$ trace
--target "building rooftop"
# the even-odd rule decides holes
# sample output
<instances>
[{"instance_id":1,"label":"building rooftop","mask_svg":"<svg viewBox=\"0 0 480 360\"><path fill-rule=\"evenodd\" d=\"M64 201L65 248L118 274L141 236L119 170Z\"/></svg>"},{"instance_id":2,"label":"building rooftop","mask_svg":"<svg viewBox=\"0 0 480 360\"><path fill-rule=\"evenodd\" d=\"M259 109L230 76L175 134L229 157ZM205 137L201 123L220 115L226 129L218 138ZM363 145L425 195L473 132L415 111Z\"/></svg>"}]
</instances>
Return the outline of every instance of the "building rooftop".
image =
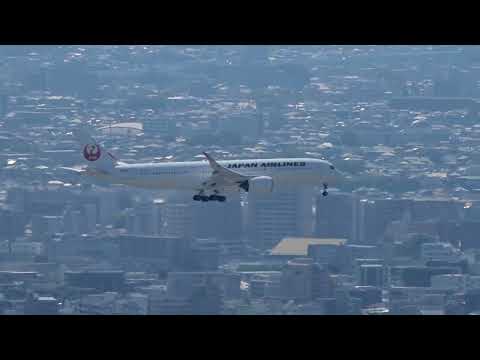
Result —
<instances>
[{"instance_id":1,"label":"building rooftop","mask_svg":"<svg viewBox=\"0 0 480 360\"><path fill-rule=\"evenodd\" d=\"M272 249L270 254L274 256L307 256L308 250L308 245L329 245L338 246L343 245L348 241L345 239L335 239L309 238L291 237L287 237L282 240L279 244Z\"/></svg>"},{"instance_id":2,"label":"building rooftop","mask_svg":"<svg viewBox=\"0 0 480 360\"><path fill-rule=\"evenodd\" d=\"M55 302L57 301L56 298L49 296L40 296L42 297L38 297L38 301L46 301Z\"/></svg>"}]
</instances>

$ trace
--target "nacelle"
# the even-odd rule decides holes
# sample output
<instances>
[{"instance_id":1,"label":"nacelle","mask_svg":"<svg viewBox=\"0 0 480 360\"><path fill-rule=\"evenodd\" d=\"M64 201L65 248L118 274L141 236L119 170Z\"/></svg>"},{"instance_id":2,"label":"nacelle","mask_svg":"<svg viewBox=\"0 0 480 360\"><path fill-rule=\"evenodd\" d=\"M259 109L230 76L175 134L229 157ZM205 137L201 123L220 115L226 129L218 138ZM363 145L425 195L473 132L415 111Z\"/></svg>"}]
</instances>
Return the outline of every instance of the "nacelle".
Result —
<instances>
[{"instance_id":1,"label":"nacelle","mask_svg":"<svg viewBox=\"0 0 480 360\"><path fill-rule=\"evenodd\" d=\"M246 181L241 184L239 186L247 192L258 193L271 193L273 190L274 185L273 180L271 177L267 176L258 176Z\"/></svg>"}]
</instances>

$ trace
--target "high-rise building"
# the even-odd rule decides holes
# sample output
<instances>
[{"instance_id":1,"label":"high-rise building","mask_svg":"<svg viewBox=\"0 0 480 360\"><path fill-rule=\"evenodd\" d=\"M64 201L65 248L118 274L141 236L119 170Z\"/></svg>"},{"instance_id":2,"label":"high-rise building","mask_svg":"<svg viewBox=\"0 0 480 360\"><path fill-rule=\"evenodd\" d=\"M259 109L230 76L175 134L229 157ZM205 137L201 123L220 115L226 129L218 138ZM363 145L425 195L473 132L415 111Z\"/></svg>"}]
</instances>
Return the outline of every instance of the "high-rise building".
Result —
<instances>
[{"instance_id":1,"label":"high-rise building","mask_svg":"<svg viewBox=\"0 0 480 360\"><path fill-rule=\"evenodd\" d=\"M104 189L98 193L99 201L99 209L98 207L99 215L98 213L99 222L102 226L113 225L115 222L115 217L117 213L118 209L117 204L117 193L112 191L107 191Z\"/></svg>"},{"instance_id":2,"label":"high-rise building","mask_svg":"<svg viewBox=\"0 0 480 360\"><path fill-rule=\"evenodd\" d=\"M312 270L312 299L329 298L334 295L334 283L331 277L330 278L330 273L327 266L319 264L314 264Z\"/></svg>"},{"instance_id":3,"label":"high-rise building","mask_svg":"<svg viewBox=\"0 0 480 360\"><path fill-rule=\"evenodd\" d=\"M417 199L411 203L411 217L413 221L441 220L442 221L454 221L460 219L460 210L464 204L448 199Z\"/></svg>"},{"instance_id":4,"label":"high-rise building","mask_svg":"<svg viewBox=\"0 0 480 360\"><path fill-rule=\"evenodd\" d=\"M221 203L217 202L211 203L193 202L190 195L186 197L179 196L170 198L158 206L157 218L161 218L163 228L162 229L163 234L170 236L175 236L195 238L214 238L223 243L232 243L237 242L242 239L243 229L243 216L240 198L240 194L230 194L226 202Z\"/></svg>"},{"instance_id":5,"label":"high-rise building","mask_svg":"<svg viewBox=\"0 0 480 360\"><path fill-rule=\"evenodd\" d=\"M336 301L336 314L341 315L345 315L350 313L351 311L351 297L349 289L341 287L338 287L334 289L334 297Z\"/></svg>"},{"instance_id":6,"label":"high-rise building","mask_svg":"<svg viewBox=\"0 0 480 360\"><path fill-rule=\"evenodd\" d=\"M97 205L93 203L89 203L84 205L86 232L87 234L91 234L95 232L96 231L97 217Z\"/></svg>"},{"instance_id":7,"label":"high-rise building","mask_svg":"<svg viewBox=\"0 0 480 360\"><path fill-rule=\"evenodd\" d=\"M375 264L365 264L360 266L359 270L360 272L360 286L372 286L382 288L384 284L384 266Z\"/></svg>"},{"instance_id":8,"label":"high-rise building","mask_svg":"<svg viewBox=\"0 0 480 360\"><path fill-rule=\"evenodd\" d=\"M185 238L191 238L193 235L193 210L191 204L181 203L166 203L164 207L164 214L163 218L164 224L164 232L166 236L175 236Z\"/></svg>"},{"instance_id":9,"label":"high-rise building","mask_svg":"<svg viewBox=\"0 0 480 360\"><path fill-rule=\"evenodd\" d=\"M220 252L219 243L214 239L197 239L192 245L190 253L190 258L187 266L191 268L191 270L198 271L214 271L218 269L219 264Z\"/></svg>"},{"instance_id":10,"label":"high-rise building","mask_svg":"<svg viewBox=\"0 0 480 360\"><path fill-rule=\"evenodd\" d=\"M71 214L73 227L72 228L72 233L77 235L86 233L86 223L84 214L79 210L75 210L71 212Z\"/></svg>"},{"instance_id":11,"label":"high-rise building","mask_svg":"<svg viewBox=\"0 0 480 360\"><path fill-rule=\"evenodd\" d=\"M197 290L203 287L219 289L222 297L231 298L237 296L240 288L240 279L236 276L227 272L207 272L199 271L197 272L172 272L168 273L166 298L173 300L185 300L190 301L194 297Z\"/></svg>"},{"instance_id":12,"label":"high-rise building","mask_svg":"<svg viewBox=\"0 0 480 360\"><path fill-rule=\"evenodd\" d=\"M36 294L30 294L27 298L25 303L24 314L27 315L57 315L59 312L59 302L56 298L49 296L40 296Z\"/></svg>"},{"instance_id":13,"label":"high-rise building","mask_svg":"<svg viewBox=\"0 0 480 360\"><path fill-rule=\"evenodd\" d=\"M250 298L262 298L266 296L266 291L267 285L269 281L266 277L262 276L256 276L250 280L249 287Z\"/></svg>"},{"instance_id":14,"label":"high-rise building","mask_svg":"<svg viewBox=\"0 0 480 360\"><path fill-rule=\"evenodd\" d=\"M215 238L222 242L230 242L239 240L242 236L242 225L243 221L241 207L240 197L239 192L228 196L227 202L211 202L207 203L199 202L195 202L191 204L193 225L192 234L195 238Z\"/></svg>"},{"instance_id":15,"label":"high-rise building","mask_svg":"<svg viewBox=\"0 0 480 360\"><path fill-rule=\"evenodd\" d=\"M466 289L467 283L467 277L462 274L443 274L439 275L432 275L430 280L431 282L431 287L435 289L449 290L454 291L460 293L464 293Z\"/></svg>"},{"instance_id":16,"label":"high-rise building","mask_svg":"<svg viewBox=\"0 0 480 360\"><path fill-rule=\"evenodd\" d=\"M6 208L8 209L0 209L0 240L13 240L17 237L23 236L27 220L26 214L22 211L19 211Z\"/></svg>"},{"instance_id":17,"label":"high-rise building","mask_svg":"<svg viewBox=\"0 0 480 360\"><path fill-rule=\"evenodd\" d=\"M156 298L150 296L148 300L148 315L192 315L192 306L191 301L180 299Z\"/></svg>"},{"instance_id":18,"label":"high-rise building","mask_svg":"<svg viewBox=\"0 0 480 360\"><path fill-rule=\"evenodd\" d=\"M343 239L325 239L324 243L320 243L310 244L308 247L308 257L313 258L317 263L327 265L335 272L347 272L351 263L351 259L349 249L345 244L347 242Z\"/></svg>"},{"instance_id":19,"label":"high-rise building","mask_svg":"<svg viewBox=\"0 0 480 360\"><path fill-rule=\"evenodd\" d=\"M59 216L50 216L32 215L32 226L31 228L32 232L32 236L37 240L47 240L56 233L61 232L63 220L63 218Z\"/></svg>"},{"instance_id":20,"label":"high-rise building","mask_svg":"<svg viewBox=\"0 0 480 360\"><path fill-rule=\"evenodd\" d=\"M240 298L241 294L241 290L240 286L241 282L241 275L237 273L233 272L231 273L225 273L224 276L224 294L223 294L226 299L236 299Z\"/></svg>"},{"instance_id":21,"label":"high-rise building","mask_svg":"<svg viewBox=\"0 0 480 360\"><path fill-rule=\"evenodd\" d=\"M95 233L98 219L98 208L96 203L87 202L77 207L76 207L71 204L67 205L63 213L63 217L61 217L63 225L63 231L69 233L78 235L81 234L90 234ZM32 221L32 229L33 227L33 219Z\"/></svg>"},{"instance_id":22,"label":"high-rise building","mask_svg":"<svg viewBox=\"0 0 480 360\"><path fill-rule=\"evenodd\" d=\"M63 215L63 232L71 234L74 233L74 219L73 212L74 210L72 205L71 204L67 204L64 210Z\"/></svg>"},{"instance_id":23,"label":"high-rise building","mask_svg":"<svg viewBox=\"0 0 480 360\"><path fill-rule=\"evenodd\" d=\"M165 203L166 202L162 199L155 199L153 202L153 206L154 228L155 234L159 236L163 234L163 210Z\"/></svg>"},{"instance_id":24,"label":"high-rise building","mask_svg":"<svg viewBox=\"0 0 480 360\"><path fill-rule=\"evenodd\" d=\"M421 259L425 262L431 261L433 260L448 261L453 263L461 260L461 252L449 243L434 242L436 243L423 243L421 246Z\"/></svg>"},{"instance_id":25,"label":"high-rise building","mask_svg":"<svg viewBox=\"0 0 480 360\"><path fill-rule=\"evenodd\" d=\"M471 289L473 290L468 290L465 295L465 298L466 312L470 313L471 312L480 310L480 289Z\"/></svg>"},{"instance_id":26,"label":"high-rise building","mask_svg":"<svg viewBox=\"0 0 480 360\"><path fill-rule=\"evenodd\" d=\"M27 189L20 187L16 187L8 189L7 194L7 203L8 205L13 207L15 210L22 211L26 208L27 203L29 199L29 194Z\"/></svg>"},{"instance_id":27,"label":"high-rise building","mask_svg":"<svg viewBox=\"0 0 480 360\"><path fill-rule=\"evenodd\" d=\"M373 245L366 245L350 244L346 244L349 253L352 260L359 259L375 259L381 256L380 251L378 247Z\"/></svg>"},{"instance_id":28,"label":"high-rise building","mask_svg":"<svg viewBox=\"0 0 480 360\"><path fill-rule=\"evenodd\" d=\"M153 203L144 203L138 204L135 208L127 210L127 231L131 234L152 236L156 234L158 230L157 219L157 208Z\"/></svg>"},{"instance_id":29,"label":"high-rise building","mask_svg":"<svg viewBox=\"0 0 480 360\"><path fill-rule=\"evenodd\" d=\"M64 273L64 281L68 286L82 288L91 288L102 291L115 291L120 292L124 290L125 284L125 273L122 271L68 271Z\"/></svg>"},{"instance_id":30,"label":"high-rise building","mask_svg":"<svg viewBox=\"0 0 480 360\"><path fill-rule=\"evenodd\" d=\"M370 306L371 305L378 304L382 302L382 290L380 287L370 286L356 286L355 288L351 289L350 293L351 297L361 299L362 303L362 307Z\"/></svg>"},{"instance_id":31,"label":"high-rise building","mask_svg":"<svg viewBox=\"0 0 480 360\"><path fill-rule=\"evenodd\" d=\"M323 238L343 238L351 240L354 240L354 230L356 226L357 215L355 212L358 208L353 202L358 201L353 195L349 194L334 192L330 192L329 196L325 197L320 194L316 196L316 217L315 236Z\"/></svg>"},{"instance_id":32,"label":"high-rise building","mask_svg":"<svg viewBox=\"0 0 480 360\"><path fill-rule=\"evenodd\" d=\"M390 275L392 283L397 282L402 286L409 287L430 287L430 273L428 267L418 266L406 266L402 267L395 267L390 269L391 275ZM398 279L398 281L394 280Z\"/></svg>"},{"instance_id":33,"label":"high-rise building","mask_svg":"<svg viewBox=\"0 0 480 360\"><path fill-rule=\"evenodd\" d=\"M448 241L457 240L462 250L471 249L476 249L480 248L477 235L480 230L480 221L462 221L458 223L450 223L449 230L451 231L445 231L444 241ZM447 223L441 221L440 226L447 227Z\"/></svg>"},{"instance_id":34,"label":"high-rise building","mask_svg":"<svg viewBox=\"0 0 480 360\"><path fill-rule=\"evenodd\" d=\"M411 200L405 199L379 199L373 200L361 199L358 204L353 204L358 207L357 213L358 215L357 221L355 221L356 226L354 240L357 243L369 245L373 245L382 241L387 227L392 221L404 219L407 215L410 208Z\"/></svg>"},{"instance_id":35,"label":"high-rise building","mask_svg":"<svg viewBox=\"0 0 480 360\"><path fill-rule=\"evenodd\" d=\"M333 295L333 283L325 266L314 263L313 259L309 258L299 258L288 261L282 272L280 283L281 291L283 299L289 299L301 302L310 301L317 298L327 298Z\"/></svg>"},{"instance_id":36,"label":"high-rise building","mask_svg":"<svg viewBox=\"0 0 480 360\"><path fill-rule=\"evenodd\" d=\"M8 96L4 93L0 93L0 119L3 119L8 112Z\"/></svg>"},{"instance_id":37,"label":"high-rise building","mask_svg":"<svg viewBox=\"0 0 480 360\"><path fill-rule=\"evenodd\" d=\"M249 240L251 244L259 248L271 249L285 237L290 236L308 236L312 234L313 212L313 191L309 188L282 192L275 192L267 196L259 194L249 193L248 197L247 220L247 224Z\"/></svg>"},{"instance_id":38,"label":"high-rise building","mask_svg":"<svg viewBox=\"0 0 480 360\"><path fill-rule=\"evenodd\" d=\"M192 307L192 314L197 315L215 315L220 313L222 308L223 301L222 296L222 290L217 283L216 283L209 278L207 278L205 282L194 286L193 293L190 299Z\"/></svg>"},{"instance_id":39,"label":"high-rise building","mask_svg":"<svg viewBox=\"0 0 480 360\"><path fill-rule=\"evenodd\" d=\"M190 239L177 237L132 235L119 235L120 255L123 259L131 259L135 261L154 262L166 271L182 269L190 265L190 256L191 250Z\"/></svg>"}]
</instances>

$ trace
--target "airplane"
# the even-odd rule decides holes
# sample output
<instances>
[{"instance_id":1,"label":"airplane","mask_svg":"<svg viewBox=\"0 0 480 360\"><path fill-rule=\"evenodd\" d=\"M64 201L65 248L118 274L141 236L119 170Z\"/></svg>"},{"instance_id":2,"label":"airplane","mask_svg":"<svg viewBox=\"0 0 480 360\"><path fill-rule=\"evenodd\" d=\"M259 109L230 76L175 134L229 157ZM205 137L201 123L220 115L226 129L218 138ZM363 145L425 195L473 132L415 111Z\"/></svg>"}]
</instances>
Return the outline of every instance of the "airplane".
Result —
<instances>
[{"instance_id":1,"label":"airplane","mask_svg":"<svg viewBox=\"0 0 480 360\"><path fill-rule=\"evenodd\" d=\"M92 176L100 180L114 184L120 184L142 188L159 189L190 190L194 191L193 200L202 202L213 201L223 202L227 199L226 195L232 191L241 191L265 194L272 193L274 189L281 188L285 186L323 185L323 196L328 196L328 186L338 180L340 175L332 163L325 160L310 158L286 158L233 160L217 161L207 153L203 153L207 161L196 161L128 164L120 161L91 137L86 130L75 130L73 134L82 146L83 156L87 166L80 168L61 167L61 169L72 171L80 175Z\"/></svg>"}]
</instances>

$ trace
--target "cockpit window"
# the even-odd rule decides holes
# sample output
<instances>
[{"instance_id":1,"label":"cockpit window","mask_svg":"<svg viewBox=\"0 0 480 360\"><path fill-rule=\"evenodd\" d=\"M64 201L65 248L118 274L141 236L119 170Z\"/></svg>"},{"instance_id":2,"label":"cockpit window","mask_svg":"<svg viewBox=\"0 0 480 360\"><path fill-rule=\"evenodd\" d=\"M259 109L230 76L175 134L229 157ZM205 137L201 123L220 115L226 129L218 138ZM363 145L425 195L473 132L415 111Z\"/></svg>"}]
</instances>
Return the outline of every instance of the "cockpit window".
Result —
<instances>
[{"instance_id":1,"label":"cockpit window","mask_svg":"<svg viewBox=\"0 0 480 360\"><path fill-rule=\"evenodd\" d=\"M333 170L335 170L335 167L332 165L330 165L330 169Z\"/></svg>"}]
</instances>

